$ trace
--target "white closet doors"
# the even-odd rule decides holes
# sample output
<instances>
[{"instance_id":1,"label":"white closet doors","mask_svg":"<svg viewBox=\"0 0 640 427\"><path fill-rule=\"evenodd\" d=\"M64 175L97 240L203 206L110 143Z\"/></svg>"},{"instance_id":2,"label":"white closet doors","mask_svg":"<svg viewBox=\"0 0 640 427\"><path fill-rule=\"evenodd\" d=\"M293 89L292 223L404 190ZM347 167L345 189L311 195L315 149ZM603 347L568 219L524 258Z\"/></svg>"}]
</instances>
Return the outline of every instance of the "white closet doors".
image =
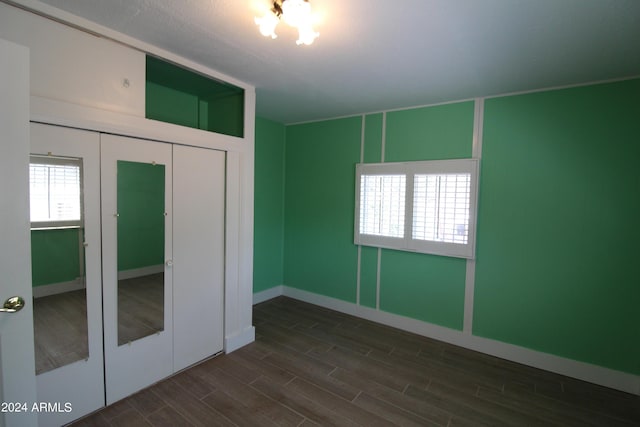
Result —
<instances>
[{"instance_id":1,"label":"white closet doors","mask_svg":"<svg viewBox=\"0 0 640 427\"><path fill-rule=\"evenodd\" d=\"M180 370L223 350L224 320L225 175L226 154L220 151L107 135L102 135L102 204L105 365L107 404L112 403Z\"/></svg>"},{"instance_id":2,"label":"white closet doors","mask_svg":"<svg viewBox=\"0 0 640 427\"><path fill-rule=\"evenodd\" d=\"M174 179L173 185L174 197L174 266L173 271L175 288L173 301L174 325L174 371L178 371L223 350L224 274L225 162L225 153L220 151L173 145L173 157Z\"/></svg>"},{"instance_id":3,"label":"white closet doors","mask_svg":"<svg viewBox=\"0 0 640 427\"><path fill-rule=\"evenodd\" d=\"M167 144L103 134L101 139L103 274L104 329L106 398L107 404L113 403L173 373L173 327L172 241L172 146Z\"/></svg>"},{"instance_id":4,"label":"white closet doors","mask_svg":"<svg viewBox=\"0 0 640 427\"><path fill-rule=\"evenodd\" d=\"M77 246L79 232L84 248L84 258L80 250L84 273L78 282L81 286L77 290L69 288L68 283L34 287L34 295L37 289L50 288L48 295L34 300L34 314L36 326L36 367L47 366L36 378L38 402L59 402L59 410L39 412L39 426L55 426L64 424L98 409L105 405L104 392L102 330L100 215L100 192L99 133L39 124L31 124L31 155L43 155L42 161L32 160L32 166L39 170L33 163L51 163L59 167L49 173L49 196L56 192L56 186L69 185L69 181L60 177L71 172L61 167L67 159L72 159L81 165L81 191L83 202L80 207L80 226L49 226L31 231L48 237L31 236L34 248L43 244L53 245L52 250L60 254L58 263L64 263L77 257L61 239L59 233L74 233ZM50 200L50 209L58 209L65 204L58 192L55 202ZM32 259L33 271L42 271L44 266L38 265L37 250ZM48 274L60 265L44 268Z\"/></svg>"}]
</instances>

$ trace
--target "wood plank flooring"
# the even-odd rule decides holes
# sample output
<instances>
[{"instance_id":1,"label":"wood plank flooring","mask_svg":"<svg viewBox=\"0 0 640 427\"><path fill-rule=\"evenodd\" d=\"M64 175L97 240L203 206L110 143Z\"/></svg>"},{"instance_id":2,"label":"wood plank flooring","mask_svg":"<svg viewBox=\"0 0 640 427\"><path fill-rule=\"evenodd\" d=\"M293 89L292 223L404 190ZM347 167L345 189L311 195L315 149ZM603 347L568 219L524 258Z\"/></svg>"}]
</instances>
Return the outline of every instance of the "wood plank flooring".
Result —
<instances>
[{"instance_id":1,"label":"wood plank flooring","mask_svg":"<svg viewBox=\"0 0 640 427\"><path fill-rule=\"evenodd\" d=\"M122 345L164 330L164 273L157 273L118 281L118 345Z\"/></svg>"},{"instance_id":2,"label":"wood plank flooring","mask_svg":"<svg viewBox=\"0 0 640 427\"><path fill-rule=\"evenodd\" d=\"M640 426L640 397L612 390L492 357L283 297L254 306L255 342L233 353L208 360L77 422L75 426L308 426L316 425L367 426L389 425L416 426Z\"/></svg>"},{"instance_id":3,"label":"wood plank flooring","mask_svg":"<svg viewBox=\"0 0 640 427\"><path fill-rule=\"evenodd\" d=\"M86 291L83 289L34 299L34 329L36 374L40 374L76 361L89 357L87 327ZM155 333L164 329L164 272L155 274L120 280L118 286L118 345L122 345Z\"/></svg>"},{"instance_id":4,"label":"wood plank flooring","mask_svg":"<svg viewBox=\"0 0 640 427\"><path fill-rule=\"evenodd\" d=\"M53 295L33 299L34 336L36 368L36 374L40 374L64 365L89 357L88 347L86 295L85 289Z\"/></svg>"}]
</instances>

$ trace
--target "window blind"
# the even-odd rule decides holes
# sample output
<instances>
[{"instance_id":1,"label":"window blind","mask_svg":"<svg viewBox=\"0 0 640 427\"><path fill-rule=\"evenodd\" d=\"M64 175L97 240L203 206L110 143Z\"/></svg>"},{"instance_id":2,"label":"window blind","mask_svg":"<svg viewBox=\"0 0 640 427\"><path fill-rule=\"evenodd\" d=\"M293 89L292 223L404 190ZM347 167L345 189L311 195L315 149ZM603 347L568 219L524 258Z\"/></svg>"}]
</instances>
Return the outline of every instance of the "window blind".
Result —
<instances>
[{"instance_id":1,"label":"window blind","mask_svg":"<svg viewBox=\"0 0 640 427\"><path fill-rule=\"evenodd\" d=\"M419 174L414 176L413 220L412 239L464 244L468 243L471 178L471 174Z\"/></svg>"},{"instance_id":2,"label":"window blind","mask_svg":"<svg viewBox=\"0 0 640 427\"><path fill-rule=\"evenodd\" d=\"M404 231L404 220L406 175L362 175L360 186L360 234L390 237L403 237Z\"/></svg>"},{"instance_id":3,"label":"window blind","mask_svg":"<svg viewBox=\"0 0 640 427\"><path fill-rule=\"evenodd\" d=\"M30 163L30 210L31 222L45 222L80 221L81 217L80 182L80 165Z\"/></svg>"}]
</instances>

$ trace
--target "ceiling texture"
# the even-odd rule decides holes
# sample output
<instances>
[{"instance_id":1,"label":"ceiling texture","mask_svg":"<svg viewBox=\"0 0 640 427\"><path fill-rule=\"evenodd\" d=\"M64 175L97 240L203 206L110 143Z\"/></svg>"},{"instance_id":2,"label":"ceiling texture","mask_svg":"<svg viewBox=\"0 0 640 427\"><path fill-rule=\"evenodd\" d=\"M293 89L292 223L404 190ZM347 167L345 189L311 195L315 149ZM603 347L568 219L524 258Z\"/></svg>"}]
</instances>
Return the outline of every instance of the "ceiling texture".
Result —
<instances>
[{"instance_id":1,"label":"ceiling texture","mask_svg":"<svg viewBox=\"0 0 640 427\"><path fill-rule=\"evenodd\" d=\"M257 94L257 115L286 124L516 92L640 76L640 0L309 0L319 20L314 26L321 36L310 46L296 46L296 32L280 23L275 40L261 36L253 20L269 7L268 0L42 0L48 4L202 64L255 86Z\"/></svg>"}]
</instances>

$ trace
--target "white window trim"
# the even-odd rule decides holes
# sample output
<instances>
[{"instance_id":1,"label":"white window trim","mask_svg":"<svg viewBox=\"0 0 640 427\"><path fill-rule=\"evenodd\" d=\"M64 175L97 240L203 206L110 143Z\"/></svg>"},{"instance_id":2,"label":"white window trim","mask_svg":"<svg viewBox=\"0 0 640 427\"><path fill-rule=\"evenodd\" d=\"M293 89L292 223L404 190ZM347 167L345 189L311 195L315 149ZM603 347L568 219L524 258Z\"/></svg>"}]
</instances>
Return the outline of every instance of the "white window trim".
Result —
<instances>
[{"instance_id":1,"label":"white window trim","mask_svg":"<svg viewBox=\"0 0 640 427\"><path fill-rule=\"evenodd\" d=\"M31 154L30 159L30 165L34 163L36 164L72 166L79 167L80 173L80 218L76 220L39 221L31 221L31 230L63 229L68 228L82 228L84 220L83 213L83 205L84 201L83 192L83 175L82 160L77 158L53 156L49 154L47 155Z\"/></svg>"},{"instance_id":2,"label":"white window trim","mask_svg":"<svg viewBox=\"0 0 640 427\"><path fill-rule=\"evenodd\" d=\"M356 165L355 218L354 237L354 244L360 245L454 257L473 259L475 255L475 248L477 213L478 183L478 159L453 159L447 160L383 163L361 163ZM455 174L457 173L471 175L470 188L468 237L467 244L462 244L412 239L413 217L414 176L418 174ZM383 236L360 234L360 184L362 175L397 175L402 174L406 175L404 235L403 239Z\"/></svg>"}]
</instances>

